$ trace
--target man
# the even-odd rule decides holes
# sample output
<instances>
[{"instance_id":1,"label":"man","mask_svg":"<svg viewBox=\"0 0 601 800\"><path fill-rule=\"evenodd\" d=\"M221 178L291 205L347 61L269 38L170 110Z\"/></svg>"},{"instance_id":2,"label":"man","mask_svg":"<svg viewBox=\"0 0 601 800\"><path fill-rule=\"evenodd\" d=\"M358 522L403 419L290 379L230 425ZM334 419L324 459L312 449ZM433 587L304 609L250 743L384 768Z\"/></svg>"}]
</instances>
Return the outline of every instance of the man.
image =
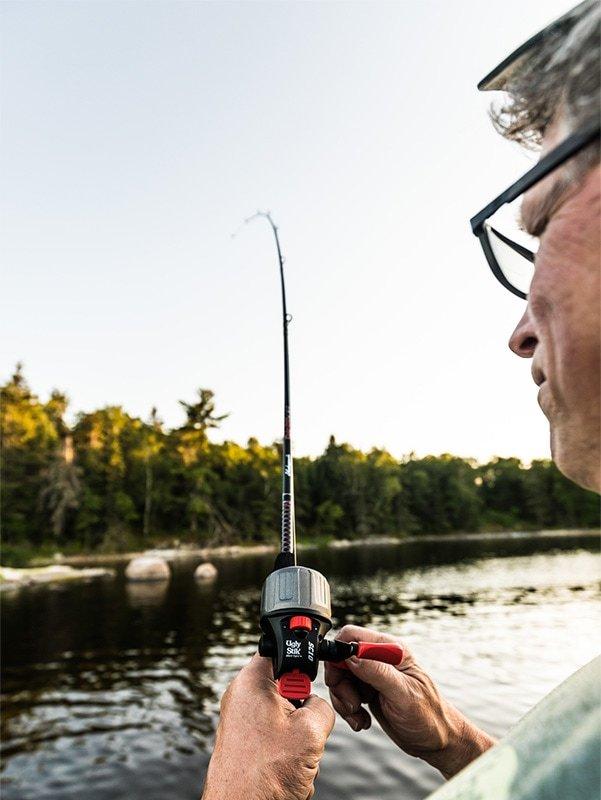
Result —
<instances>
[{"instance_id":1,"label":"man","mask_svg":"<svg viewBox=\"0 0 601 800\"><path fill-rule=\"evenodd\" d=\"M521 46L481 82L479 88L506 91L509 103L493 115L498 129L509 138L542 144L541 159L535 168L472 219L472 231L478 236L491 270L506 289L529 302L509 341L510 349L522 358L532 358L532 376L539 389L539 403L550 424L552 455L562 473L586 488L600 491L600 202L599 127L600 111L599 4L594 0L587 0ZM599 665L593 662L552 692L498 745L445 700L408 649L399 667L351 658L348 673L326 663L325 675L334 708L356 732L371 725L372 714L400 749L429 763L450 780L432 798L475 798L593 800L599 796ZM255 656L232 683L223 697L221 718L203 796L207 800L305 800L314 794L313 784L326 741L334 723L334 713L325 701L314 696L298 710L277 694L269 660ZM495 219L505 204L522 196L521 224L538 242L535 265L532 250L500 230ZM348 625L338 635L345 640L390 641L394 638Z\"/></svg>"}]
</instances>

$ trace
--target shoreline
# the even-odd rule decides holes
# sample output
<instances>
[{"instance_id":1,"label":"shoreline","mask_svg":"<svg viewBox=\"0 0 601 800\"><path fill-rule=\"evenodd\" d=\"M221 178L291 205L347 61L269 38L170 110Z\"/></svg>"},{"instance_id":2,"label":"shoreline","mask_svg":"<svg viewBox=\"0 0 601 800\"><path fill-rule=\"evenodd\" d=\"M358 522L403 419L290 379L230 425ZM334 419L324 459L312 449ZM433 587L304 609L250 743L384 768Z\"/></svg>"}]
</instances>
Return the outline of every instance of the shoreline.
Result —
<instances>
[{"instance_id":1,"label":"shoreline","mask_svg":"<svg viewBox=\"0 0 601 800\"><path fill-rule=\"evenodd\" d=\"M120 553L63 555L57 552L53 558L32 559L27 568L0 567L0 593L21 588L100 578L115 578L116 570L106 565L118 565L143 556L156 556L167 562L180 562L192 560L208 563L212 560L241 558L275 554L278 550L275 544L260 543L253 545L235 545L195 548L187 545L174 548L153 548L142 551ZM599 539L600 533L597 529L546 529L537 531L521 531L461 533L398 537L383 536L351 540L331 540L317 543L313 541L298 546L300 551L322 548L335 550L369 546L398 546L422 543L431 544L456 541L493 541L497 540L579 538Z\"/></svg>"},{"instance_id":2,"label":"shoreline","mask_svg":"<svg viewBox=\"0 0 601 800\"><path fill-rule=\"evenodd\" d=\"M148 549L121 553L94 553L71 555L55 554L53 558L33 558L30 563L31 568L52 565L88 565L100 563L121 563L145 555L155 555L169 561L199 558L205 562L213 558L233 558L272 554L277 553L277 545L267 543L258 543L253 545L227 545L207 547L184 546L168 548L153 547ZM505 531L464 533L430 534L396 537L391 536L371 537L349 540L329 540L322 542L298 543L298 551L321 548L340 549L364 546L396 546L415 543L464 540L492 540L524 538L576 538L581 536L600 537L600 531L596 529L582 529L546 529L534 531Z\"/></svg>"}]
</instances>

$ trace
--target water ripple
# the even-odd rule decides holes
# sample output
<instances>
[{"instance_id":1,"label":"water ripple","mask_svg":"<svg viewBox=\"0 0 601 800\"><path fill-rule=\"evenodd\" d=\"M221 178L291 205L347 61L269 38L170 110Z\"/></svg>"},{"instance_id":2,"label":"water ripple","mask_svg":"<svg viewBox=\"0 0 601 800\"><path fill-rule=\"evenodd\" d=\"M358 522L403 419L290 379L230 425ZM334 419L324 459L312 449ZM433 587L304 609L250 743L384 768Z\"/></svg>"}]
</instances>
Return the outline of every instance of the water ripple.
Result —
<instances>
[{"instance_id":1,"label":"water ripple","mask_svg":"<svg viewBox=\"0 0 601 800\"><path fill-rule=\"evenodd\" d=\"M64 592L22 592L3 607L2 790L3 800L80 799L82 790L88 800L197 799L212 744L221 692L256 648L259 589L267 567L259 558L237 571L233 562L224 566L218 587L201 592L192 580L192 566L179 565L171 584L159 594L134 590L123 581L67 587ZM500 735L552 687L593 656L600 617L599 556L592 550L564 542L555 552L538 552L525 537L490 551L490 542L465 546L455 541L453 553L424 544L419 551L419 560L412 563L403 547L332 555L311 551L312 564L331 574L336 627L352 621L400 635L453 702L493 734ZM380 800L424 798L441 780L423 763L400 754L377 726L356 735L339 719L322 765L316 798ZM315 691L328 696L320 676Z\"/></svg>"}]
</instances>

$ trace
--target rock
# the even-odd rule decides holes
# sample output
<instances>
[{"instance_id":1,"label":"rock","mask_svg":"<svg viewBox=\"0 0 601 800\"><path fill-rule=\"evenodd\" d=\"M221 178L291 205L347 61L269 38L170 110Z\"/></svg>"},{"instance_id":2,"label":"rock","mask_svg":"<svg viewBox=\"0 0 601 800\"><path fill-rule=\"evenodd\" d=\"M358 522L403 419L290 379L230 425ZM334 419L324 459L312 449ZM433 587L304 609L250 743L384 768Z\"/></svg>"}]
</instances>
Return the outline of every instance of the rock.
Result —
<instances>
[{"instance_id":1,"label":"rock","mask_svg":"<svg viewBox=\"0 0 601 800\"><path fill-rule=\"evenodd\" d=\"M17 583L24 582L25 578L25 570L16 568L2 567L0 570L0 578L3 583Z\"/></svg>"},{"instance_id":2,"label":"rock","mask_svg":"<svg viewBox=\"0 0 601 800\"><path fill-rule=\"evenodd\" d=\"M204 581L213 580L217 577L218 572L216 567L211 563L207 562L199 564L195 571L194 576L196 580L200 580Z\"/></svg>"},{"instance_id":3,"label":"rock","mask_svg":"<svg viewBox=\"0 0 601 800\"><path fill-rule=\"evenodd\" d=\"M141 556L131 560L127 566L125 573L127 579L133 581L162 581L169 580L171 575L169 567L167 563L164 559L157 556Z\"/></svg>"},{"instance_id":4,"label":"rock","mask_svg":"<svg viewBox=\"0 0 601 800\"><path fill-rule=\"evenodd\" d=\"M61 565L54 565L45 567L21 569L0 567L0 588L6 588L58 582L99 577L110 576L114 574L112 570L101 568L75 569L71 566Z\"/></svg>"}]
</instances>

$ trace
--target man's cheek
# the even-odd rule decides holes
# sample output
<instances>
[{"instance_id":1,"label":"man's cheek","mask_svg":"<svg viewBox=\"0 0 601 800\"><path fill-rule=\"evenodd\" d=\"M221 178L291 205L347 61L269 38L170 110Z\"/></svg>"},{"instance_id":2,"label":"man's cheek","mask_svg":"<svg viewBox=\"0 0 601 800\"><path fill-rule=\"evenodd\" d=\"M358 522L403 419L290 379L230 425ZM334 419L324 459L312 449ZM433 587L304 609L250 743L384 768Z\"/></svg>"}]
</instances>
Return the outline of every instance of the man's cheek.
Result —
<instances>
[{"instance_id":1,"label":"man's cheek","mask_svg":"<svg viewBox=\"0 0 601 800\"><path fill-rule=\"evenodd\" d=\"M541 239L535 259L535 269L533 282L537 282L543 286L550 299L565 286L566 271L570 260L569 255L566 251L565 245L557 231L545 233Z\"/></svg>"},{"instance_id":2,"label":"man's cheek","mask_svg":"<svg viewBox=\"0 0 601 800\"><path fill-rule=\"evenodd\" d=\"M536 257L536 265L529 296L529 304L532 319L538 329L537 336L549 332L556 341L560 336L573 339L578 327L578 318L582 312L582 282L578 274L580 268L572 259L570 253L563 247L563 253L556 233L552 236L545 236Z\"/></svg>"},{"instance_id":3,"label":"man's cheek","mask_svg":"<svg viewBox=\"0 0 601 800\"><path fill-rule=\"evenodd\" d=\"M540 267L537 266L530 288L528 298L529 314L534 325L537 338L542 339L542 333L547 319L551 316L553 303L549 283L550 283L549 274L542 263Z\"/></svg>"}]
</instances>

